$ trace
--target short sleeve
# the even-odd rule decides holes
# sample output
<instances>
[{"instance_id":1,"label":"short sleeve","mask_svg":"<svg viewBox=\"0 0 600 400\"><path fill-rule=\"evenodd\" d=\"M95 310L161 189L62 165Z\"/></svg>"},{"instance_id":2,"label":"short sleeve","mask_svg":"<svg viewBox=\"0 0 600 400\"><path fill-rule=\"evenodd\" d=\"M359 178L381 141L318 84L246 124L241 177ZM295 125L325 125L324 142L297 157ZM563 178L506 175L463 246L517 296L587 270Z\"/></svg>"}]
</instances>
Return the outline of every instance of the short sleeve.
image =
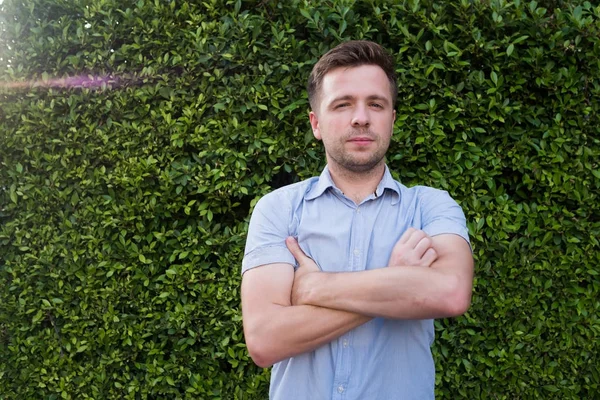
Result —
<instances>
[{"instance_id":1,"label":"short sleeve","mask_svg":"<svg viewBox=\"0 0 600 400\"><path fill-rule=\"evenodd\" d=\"M293 256L286 247L285 240L291 234L289 231L290 221L292 217L292 208L289 199L286 198L285 192L275 191L261 198L256 205L252 214L249 226L244 256L242 263L242 274L248 270L263 265L275 263L285 263L295 266L296 262Z\"/></svg>"},{"instance_id":2,"label":"short sleeve","mask_svg":"<svg viewBox=\"0 0 600 400\"><path fill-rule=\"evenodd\" d=\"M442 234L455 234L460 236L470 243L466 221L463 210L453 198L445 191L431 188L428 188L421 193L422 230L430 236L434 236Z\"/></svg>"}]
</instances>

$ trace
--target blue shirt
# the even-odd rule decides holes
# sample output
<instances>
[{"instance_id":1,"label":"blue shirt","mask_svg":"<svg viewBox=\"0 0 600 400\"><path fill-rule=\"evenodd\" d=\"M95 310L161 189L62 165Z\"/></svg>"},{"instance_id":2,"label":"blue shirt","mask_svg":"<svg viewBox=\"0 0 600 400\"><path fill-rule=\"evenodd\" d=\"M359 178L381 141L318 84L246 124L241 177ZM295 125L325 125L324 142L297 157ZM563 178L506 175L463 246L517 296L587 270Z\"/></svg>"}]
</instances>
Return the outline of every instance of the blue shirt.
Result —
<instances>
[{"instance_id":1,"label":"blue shirt","mask_svg":"<svg viewBox=\"0 0 600 400\"><path fill-rule=\"evenodd\" d=\"M408 188L393 179L387 167L384 175L375 192L357 205L343 194L334 184L326 166L320 177L316 177L275 190L259 200L252 214L241 272L270 263L286 263L296 266L296 262L284 243L287 236L296 236L301 247L325 272L359 271L386 267L394 245L409 227L424 230L428 235L457 234L469 242L465 218L459 205L444 191L422 186ZM434 398L435 370L430 348L434 338L433 320L397 320L382 318L375 318L313 351L284 360L274 365L271 372L270 398L274 400L319 400L323 399L350 400L378 399L425 400Z\"/></svg>"}]
</instances>

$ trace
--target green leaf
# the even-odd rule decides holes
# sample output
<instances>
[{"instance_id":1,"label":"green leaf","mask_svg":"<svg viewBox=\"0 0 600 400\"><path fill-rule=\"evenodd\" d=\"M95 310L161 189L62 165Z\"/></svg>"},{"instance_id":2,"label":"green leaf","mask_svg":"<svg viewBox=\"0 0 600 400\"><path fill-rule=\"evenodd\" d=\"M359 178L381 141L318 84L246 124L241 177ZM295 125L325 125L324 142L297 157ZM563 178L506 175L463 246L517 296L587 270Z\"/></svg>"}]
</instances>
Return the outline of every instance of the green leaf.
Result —
<instances>
[{"instance_id":1,"label":"green leaf","mask_svg":"<svg viewBox=\"0 0 600 400\"><path fill-rule=\"evenodd\" d=\"M554 385L544 385L543 388L547 391L552 392L554 393L559 391L558 387L557 387Z\"/></svg>"},{"instance_id":2,"label":"green leaf","mask_svg":"<svg viewBox=\"0 0 600 400\"><path fill-rule=\"evenodd\" d=\"M16 204L18 200L16 191L16 187L13 183L10 188L9 191L9 195L12 202Z\"/></svg>"},{"instance_id":3,"label":"green leaf","mask_svg":"<svg viewBox=\"0 0 600 400\"><path fill-rule=\"evenodd\" d=\"M304 9L300 8L302 9L299 9L301 15L305 17L306 19L311 20L312 20L312 18L308 10Z\"/></svg>"},{"instance_id":4,"label":"green leaf","mask_svg":"<svg viewBox=\"0 0 600 400\"><path fill-rule=\"evenodd\" d=\"M71 204L74 206L78 204L80 200L78 193L75 191L74 191L71 197Z\"/></svg>"},{"instance_id":5,"label":"green leaf","mask_svg":"<svg viewBox=\"0 0 600 400\"><path fill-rule=\"evenodd\" d=\"M32 324L35 324L40 321L43 317L43 312L42 310L38 310L38 312L33 316L32 320Z\"/></svg>"},{"instance_id":6,"label":"green leaf","mask_svg":"<svg viewBox=\"0 0 600 400\"><path fill-rule=\"evenodd\" d=\"M513 53L514 49L514 44L510 44L507 48L506 52L507 56L509 56Z\"/></svg>"},{"instance_id":7,"label":"green leaf","mask_svg":"<svg viewBox=\"0 0 600 400\"><path fill-rule=\"evenodd\" d=\"M525 40L529 38L529 36L528 35L524 35L522 36L521 36L515 40L514 39L513 44L517 44L524 41Z\"/></svg>"}]
</instances>

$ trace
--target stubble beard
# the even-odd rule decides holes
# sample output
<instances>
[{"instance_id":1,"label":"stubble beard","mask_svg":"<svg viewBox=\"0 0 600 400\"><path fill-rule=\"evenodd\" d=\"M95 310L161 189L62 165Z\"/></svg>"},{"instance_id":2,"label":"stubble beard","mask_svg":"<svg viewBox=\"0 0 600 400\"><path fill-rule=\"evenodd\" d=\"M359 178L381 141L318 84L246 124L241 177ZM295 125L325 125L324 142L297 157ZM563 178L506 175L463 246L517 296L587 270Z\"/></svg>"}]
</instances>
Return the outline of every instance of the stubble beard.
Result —
<instances>
[{"instance_id":1,"label":"stubble beard","mask_svg":"<svg viewBox=\"0 0 600 400\"><path fill-rule=\"evenodd\" d=\"M360 132L352 131L343 137L336 147L330 151L325 150L329 158L343 171L353 174L365 175L373 171L384 162L386 152L389 146L389 141L387 146L380 146L381 137L368 132ZM376 148L370 156L366 158L354 155L344 149L346 142L355 136L366 136L375 140Z\"/></svg>"}]
</instances>

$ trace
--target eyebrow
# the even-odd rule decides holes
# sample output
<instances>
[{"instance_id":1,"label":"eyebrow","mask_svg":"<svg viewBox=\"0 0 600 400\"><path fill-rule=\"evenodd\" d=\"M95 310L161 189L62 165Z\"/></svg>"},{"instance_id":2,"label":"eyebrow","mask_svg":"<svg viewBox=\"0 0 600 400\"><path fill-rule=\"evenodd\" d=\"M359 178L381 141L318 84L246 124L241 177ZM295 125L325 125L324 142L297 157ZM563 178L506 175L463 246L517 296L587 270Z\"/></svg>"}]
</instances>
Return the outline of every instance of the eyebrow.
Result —
<instances>
[{"instance_id":1,"label":"eyebrow","mask_svg":"<svg viewBox=\"0 0 600 400\"><path fill-rule=\"evenodd\" d=\"M354 100L355 98L354 96L350 95L345 95L343 96L337 97L332 100L329 104L333 104L340 101L349 100ZM367 100L377 100L385 103L388 104L390 103L388 99L382 96L378 95L371 95L367 97Z\"/></svg>"}]
</instances>

